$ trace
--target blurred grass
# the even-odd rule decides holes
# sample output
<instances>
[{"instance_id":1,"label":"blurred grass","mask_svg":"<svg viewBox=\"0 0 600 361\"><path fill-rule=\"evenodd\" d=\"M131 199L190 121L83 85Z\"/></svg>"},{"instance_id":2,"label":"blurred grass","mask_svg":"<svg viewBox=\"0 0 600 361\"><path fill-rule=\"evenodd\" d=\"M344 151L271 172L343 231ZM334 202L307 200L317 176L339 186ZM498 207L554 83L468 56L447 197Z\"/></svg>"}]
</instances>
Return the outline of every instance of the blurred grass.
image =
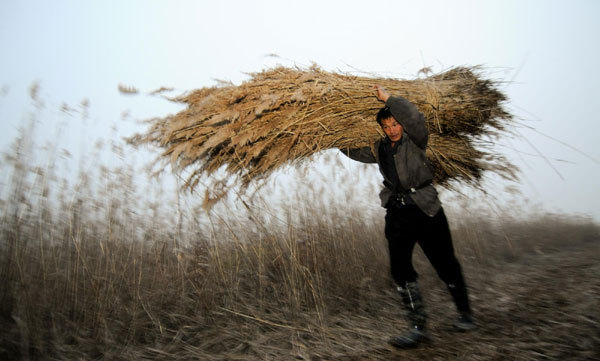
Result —
<instances>
[{"instance_id":1,"label":"blurred grass","mask_svg":"<svg viewBox=\"0 0 600 361\"><path fill-rule=\"evenodd\" d=\"M389 273L381 210L366 213L345 199L337 203L325 200L326 195L308 185L294 184L298 198L274 206L262 198L255 202L235 201L236 207L224 207L205 218L198 216L200 206L187 208L178 201L154 195L155 190L138 188L134 166L106 167L96 157L83 165L77 178L69 179L61 168L58 147L49 147L40 163L34 158L33 121L15 141L13 149L3 158L2 171L6 179L2 185L0 257L0 359L94 359L117 360L144 359L202 360L243 359L344 359L345 355L364 355L353 359L391 359L382 340L405 324ZM475 309L485 310L487 286L501 281L494 277L512 265L528 263L535 255L551 255L580 250L598 250L599 226L590 219L544 214L528 220L505 214L493 219L484 214L466 216L456 209L449 214L457 253L463 264L467 280L473 285ZM440 323L452 307L433 271L417 248L415 263L432 313L432 324ZM597 343L597 337L577 348L583 358ZM598 331L598 319L593 319L584 331ZM509 289L486 302L491 303L511 294ZM500 357L507 351L498 350L484 355ZM113 143L111 149L122 154L118 144ZM598 297L598 289L592 289L589 297ZM458 359L460 355L450 354L445 359ZM551 352L564 352L560 345ZM347 195L353 193L352 185L348 185Z\"/></svg>"}]
</instances>

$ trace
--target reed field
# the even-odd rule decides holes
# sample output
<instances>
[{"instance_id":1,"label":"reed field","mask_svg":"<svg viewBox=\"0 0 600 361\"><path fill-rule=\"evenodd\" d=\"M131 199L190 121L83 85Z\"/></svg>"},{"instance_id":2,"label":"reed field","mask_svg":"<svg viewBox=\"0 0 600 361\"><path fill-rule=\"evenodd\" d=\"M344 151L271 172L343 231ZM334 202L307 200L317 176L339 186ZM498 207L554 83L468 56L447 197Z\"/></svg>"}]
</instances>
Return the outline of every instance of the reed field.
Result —
<instances>
[{"instance_id":1,"label":"reed field","mask_svg":"<svg viewBox=\"0 0 600 361\"><path fill-rule=\"evenodd\" d=\"M35 140L30 138L31 131L25 128L2 159L0 265L0 360L483 360L599 360L600 340L600 226L589 218L541 212L524 217L514 209L475 209L467 198L454 197L446 206L457 254L469 285L478 329L460 335L450 330L455 313L448 293L417 246L414 256L430 320L433 342L413 350L396 350L386 345L387 338L407 328L389 271L383 225L383 209L359 207L352 199L327 198L327 193L300 177L290 186L294 191L275 201L267 197L268 191L250 199L234 197L207 213L202 207L202 194L190 196L190 202L162 193L153 182L142 186L136 181L139 172L130 164L108 166L93 158L82 166L78 176L69 177L60 167L61 159L56 147L34 157ZM336 187L346 194L358 193L357 184L337 180Z\"/></svg>"}]
</instances>

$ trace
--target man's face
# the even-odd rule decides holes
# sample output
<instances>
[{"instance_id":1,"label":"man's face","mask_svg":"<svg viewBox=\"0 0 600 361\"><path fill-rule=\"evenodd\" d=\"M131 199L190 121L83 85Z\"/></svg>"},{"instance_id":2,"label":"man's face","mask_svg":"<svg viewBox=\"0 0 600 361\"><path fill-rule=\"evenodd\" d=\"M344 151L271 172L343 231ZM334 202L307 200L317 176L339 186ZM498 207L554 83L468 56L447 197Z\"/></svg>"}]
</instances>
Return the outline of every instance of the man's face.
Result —
<instances>
[{"instance_id":1,"label":"man's face","mask_svg":"<svg viewBox=\"0 0 600 361\"><path fill-rule=\"evenodd\" d=\"M403 132L403 127L397 122L395 118L391 117L384 119L382 119L381 124L382 128L384 132L392 142L397 142L401 139Z\"/></svg>"}]
</instances>

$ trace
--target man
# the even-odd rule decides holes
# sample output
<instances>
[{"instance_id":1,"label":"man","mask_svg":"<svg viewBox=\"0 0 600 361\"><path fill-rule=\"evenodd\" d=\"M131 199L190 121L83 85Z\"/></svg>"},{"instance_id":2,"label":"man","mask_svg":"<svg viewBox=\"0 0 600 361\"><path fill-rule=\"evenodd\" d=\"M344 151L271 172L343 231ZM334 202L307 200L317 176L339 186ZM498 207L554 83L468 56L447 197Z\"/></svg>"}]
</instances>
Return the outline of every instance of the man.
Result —
<instances>
[{"instance_id":1,"label":"man","mask_svg":"<svg viewBox=\"0 0 600 361\"><path fill-rule=\"evenodd\" d=\"M440 278L445 282L456 305L459 316L454 326L459 330L466 331L474 328L467 292L460 265L454 254L451 236L446 217L435 189L432 184L433 175L426 157L426 148L428 140L428 133L423 116L412 103L401 97L392 97L383 87L375 86L377 98L385 103L385 107L380 110L376 119L386 135L385 139L376 142L374 146L375 155L369 147L342 151L352 159L366 163L377 163L384 180L384 187L380 194L381 202L386 209L385 224L385 234L388 241L391 271L406 310L410 326L408 333L390 339L391 344L400 348L414 347L430 338L426 330L426 314L417 283L417 274L412 265L412 254L415 243L418 242Z\"/></svg>"}]
</instances>

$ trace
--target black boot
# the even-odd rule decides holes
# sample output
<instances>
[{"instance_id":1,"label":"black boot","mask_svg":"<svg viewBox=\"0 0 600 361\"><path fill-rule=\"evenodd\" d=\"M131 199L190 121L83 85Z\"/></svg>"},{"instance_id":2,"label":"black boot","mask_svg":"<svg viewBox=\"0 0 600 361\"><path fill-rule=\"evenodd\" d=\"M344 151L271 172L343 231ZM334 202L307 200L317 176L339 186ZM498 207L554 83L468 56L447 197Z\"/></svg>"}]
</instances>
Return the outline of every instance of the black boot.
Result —
<instances>
[{"instance_id":1,"label":"black boot","mask_svg":"<svg viewBox=\"0 0 600 361\"><path fill-rule=\"evenodd\" d=\"M458 314L458 318L454 324L455 329L462 332L472 330L476 327L473 321L472 313L469 302L466 286L463 281L452 283L447 285L456 306Z\"/></svg>"},{"instance_id":2,"label":"black boot","mask_svg":"<svg viewBox=\"0 0 600 361\"><path fill-rule=\"evenodd\" d=\"M410 348L415 347L422 342L430 340L425 328L427 315L424 308L424 304L416 282L408 282L403 286L399 286L398 290L401 296L411 326L409 330L405 335L392 337L389 341L390 344L398 348Z\"/></svg>"}]
</instances>

